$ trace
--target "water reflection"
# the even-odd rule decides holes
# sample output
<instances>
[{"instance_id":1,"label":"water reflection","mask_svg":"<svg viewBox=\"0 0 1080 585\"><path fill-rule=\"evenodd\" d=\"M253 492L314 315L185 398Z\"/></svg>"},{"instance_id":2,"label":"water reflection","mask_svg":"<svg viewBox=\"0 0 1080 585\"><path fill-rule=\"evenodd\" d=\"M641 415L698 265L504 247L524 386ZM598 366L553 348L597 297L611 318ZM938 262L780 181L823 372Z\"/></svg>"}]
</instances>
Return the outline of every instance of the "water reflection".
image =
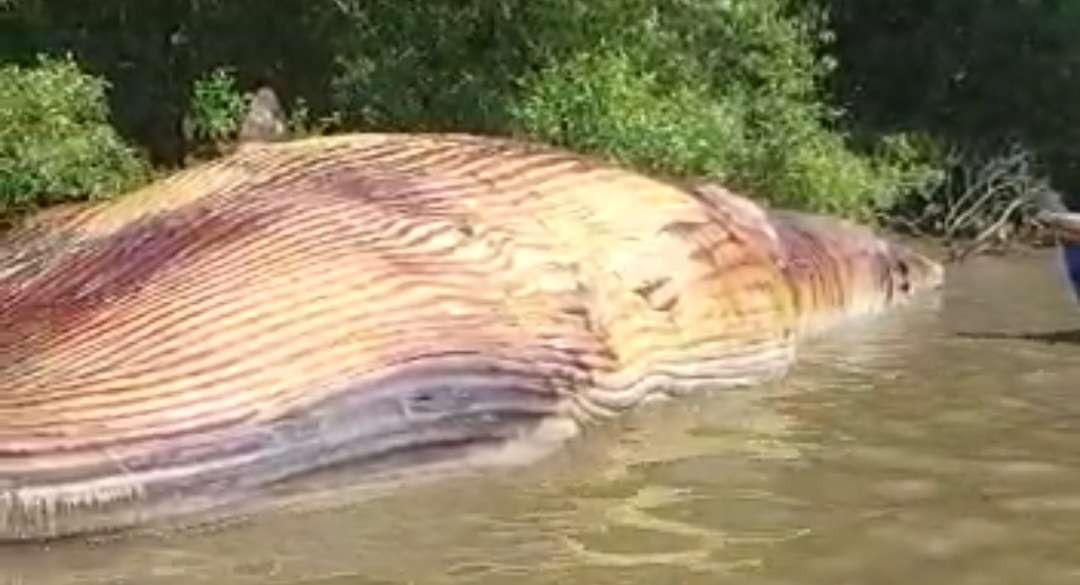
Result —
<instances>
[{"instance_id":1,"label":"water reflection","mask_svg":"<svg viewBox=\"0 0 1080 585\"><path fill-rule=\"evenodd\" d=\"M1032 341L1053 344L1063 343L1068 344L1080 344L1080 329L1057 330L1056 331L1025 333L1007 333L985 332L981 333L971 332L960 332L959 336L977 340L981 339L986 340L1009 340Z\"/></svg>"},{"instance_id":2,"label":"water reflection","mask_svg":"<svg viewBox=\"0 0 1080 585\"><path fill-rule=\"evenodd\" d=\"M743 391L718 392L652 405L608 427L595 430L564 452L533 467L401 488L344 502L313 505L198 530L0 549L0 583L67 584L71 583L383 585L390 583L744 583L752 585L922 582L959 584L1080 583L1080 428L1078 314L1062 284L1051 252L1019 257L976 259L957 267L943 296L880 319L857 323L808 345L794 374L782 383Z\"/></svg>"}]
</instances>

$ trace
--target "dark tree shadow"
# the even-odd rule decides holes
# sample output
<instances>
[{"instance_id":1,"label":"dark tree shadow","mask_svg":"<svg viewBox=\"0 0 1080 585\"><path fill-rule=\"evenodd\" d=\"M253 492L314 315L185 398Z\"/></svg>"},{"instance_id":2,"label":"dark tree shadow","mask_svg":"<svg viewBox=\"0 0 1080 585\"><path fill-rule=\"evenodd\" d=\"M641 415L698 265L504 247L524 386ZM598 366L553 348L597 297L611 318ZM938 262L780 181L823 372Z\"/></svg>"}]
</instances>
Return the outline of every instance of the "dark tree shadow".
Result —
<instances>
[{"instance_id":1,"label":"dark tree shadow","mask_svg":"<svg viewBox=\"0 0 1080 585\"><path fill-rule=\"evenodd\" d=\"M71 55L86 72L105 77L110 83L109 99L113 124L123 136L146 150L155 165L182 166L190 144L183 131L183 119L190 110L193 81L224 65L234 72L242 91L269 84L287 104L302 96L314 116L329 113L332 97L328 89L337 70L336 45L348 31L349 19L342 18L336 2L237 0L211 2L188 0L155 0L151 2L71 2L67 0L32 0L0 3L0 63L34 64L37 55Z\"/></svg>"},{"instance_id":2,"label":"dark tree shadow","mask_svg":"<svg viewBox=\"0 0 1080 585\"><path fill-rule=\"evenodd\" d=\"M961 332L957 335L962 338L981 340L1009 340L1030 341L1051 344L1063 343L1067 344L1080 345L1080 329L1073 329L1044 332L1028 333L970 332Z\"/></svg>"}]
</instances>

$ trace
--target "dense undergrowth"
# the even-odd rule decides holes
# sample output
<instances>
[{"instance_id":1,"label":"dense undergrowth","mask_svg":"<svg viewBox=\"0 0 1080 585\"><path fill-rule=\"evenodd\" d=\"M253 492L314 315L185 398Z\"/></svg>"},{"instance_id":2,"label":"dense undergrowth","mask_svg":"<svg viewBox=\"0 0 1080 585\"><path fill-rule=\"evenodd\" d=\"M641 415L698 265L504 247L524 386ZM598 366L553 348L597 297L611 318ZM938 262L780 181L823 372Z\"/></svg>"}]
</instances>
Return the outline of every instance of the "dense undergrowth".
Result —
<instances>
[{"instance_id":1,"label":"dense undergrowth","mask_svg":"<svg viewBox=\"0 0 1080 585\"><path fill-rule=\"evenodd\" d=\"M15 65L0 67L0 221L39 206L72 200L108 197L139 182L148 175L146 165L133 149L124 143L110 124L105 95L107 84L99 78L83 74L71 60L43 59L28 68Z\"/></svg>"},{"instance_id":2,"label":"dense undergrowth","mask_svg":"<svg viewBox=\"0 0 1080 585\"><path fill-rule=\"evenodd\" d=\"M59 0L10 0L0 4L0 62L11 63L0 70L0 216L61 200L107 196L147 177L145 160L166 168L189 162L194 154L217 152L236 135L250 91L270 84L283 96L295 133L379 130L412 131L460 131L513 136L553 143L659 174L712 178L769 203L934 232L936 221L921 214L944 202L963 201L962 169L996 157L996 151L958 163L950 137L922 128L880 123L884 115L871 104L850 103L858 92L837 73L859 78L868 88L873 80L849 35L836 42L827 10L841 9L835 20L845 30L861 19L880 27L895 21L864 15L843 0L529 0L433 0L415 4L388 0L285 0L270 6L258 0L172 0L153 9L140 2L110 2L75 8ZM1043 172L1035 157L1022 171L1036 178ZM38 54L72 53L74 60L36 58ZM1010 210L1007 203L984 212L988 218ZM854 118L847 111L874 113Z\"/></svg>"}]
</instances>

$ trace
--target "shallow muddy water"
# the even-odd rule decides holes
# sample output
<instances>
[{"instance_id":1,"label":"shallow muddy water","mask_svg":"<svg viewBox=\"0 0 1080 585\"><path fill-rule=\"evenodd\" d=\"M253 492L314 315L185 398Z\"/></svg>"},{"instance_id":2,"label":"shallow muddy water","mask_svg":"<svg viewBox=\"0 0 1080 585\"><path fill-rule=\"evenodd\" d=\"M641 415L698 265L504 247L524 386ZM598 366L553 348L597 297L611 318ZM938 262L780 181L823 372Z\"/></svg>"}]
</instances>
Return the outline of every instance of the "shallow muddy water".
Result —
<instances>
[{"instance_id":1,"label":"shallow muddy water","mask_svg":"<svg viewBox=\"0 0 1080 585\"><path fill-rule=\"evenodd\" d=\"M793 375L771 386L713 393L652 405L585 436L555 456L531 467L405 487L354 501L267 514L225 526L95 540L0 548L0 584L271 584L298 585L610 583L731 583L752 585L938 583L951 585L1080 583L1080 310L1064 291L1055 258L1047 252L1007 258L980 258L952 270L944 293L878 319L847 326L807 345Z\"/></svg>"}]
</instances>

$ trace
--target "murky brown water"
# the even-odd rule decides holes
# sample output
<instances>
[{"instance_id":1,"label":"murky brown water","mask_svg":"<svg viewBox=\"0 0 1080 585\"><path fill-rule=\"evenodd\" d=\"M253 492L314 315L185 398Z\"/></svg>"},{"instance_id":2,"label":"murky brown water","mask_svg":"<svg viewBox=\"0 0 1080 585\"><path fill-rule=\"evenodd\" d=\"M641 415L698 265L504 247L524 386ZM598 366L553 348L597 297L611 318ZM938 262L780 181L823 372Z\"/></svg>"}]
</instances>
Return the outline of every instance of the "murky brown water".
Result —
<instances>
[{"instance_id":1,"label":"murky brown water","mask_svg":"<svg viewBox=\"0 0 1080 585\"><path fill-rule=\"evenodd\" d=\"M0 548L0 584L300 584L321 585L531 583L730 583L756 585L1080 583L1080 310L1064 292L1053 257L1042 253L1005 259L978 259L953 271L943 296L871 322L854 325L807 346L795 375L776 385L657 404L591 434L564 452L531 468L410 487L356 504L268 515L232 526L98 542L68 541L50 545Z\"/></svg>"}]
</instances>

